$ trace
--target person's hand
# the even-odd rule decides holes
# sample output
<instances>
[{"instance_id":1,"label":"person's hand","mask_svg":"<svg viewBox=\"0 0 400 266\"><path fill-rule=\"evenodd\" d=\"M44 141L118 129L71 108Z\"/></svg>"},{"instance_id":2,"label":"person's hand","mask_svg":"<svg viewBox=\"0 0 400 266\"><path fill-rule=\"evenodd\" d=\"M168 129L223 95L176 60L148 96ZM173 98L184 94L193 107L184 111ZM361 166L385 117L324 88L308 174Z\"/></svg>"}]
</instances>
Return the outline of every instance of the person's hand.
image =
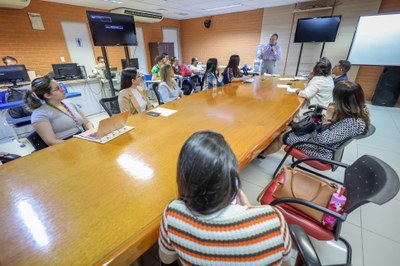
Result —
<instances>
[{"instance_id":1,"label":"person's hand","mask_svg":"<svg viewBox=\"0 0 400 266\"><path fill-rule=\"evenodd\" d=\"M314 77L314 73L312 70L309 75L308 80L310 80Z\"/></svg>"},{"instance_id":2,"label":"person's hand","mask_svg":"<svg viewBox=\"0 0 400 266\"><path fill-rule=\"evenodd\" d=\"M237 192L236 201L237 199L237 204L244 206L251 206L251 204L248 199L247 197L241 189L239 188Z\"/></svg>"}]
</instances>

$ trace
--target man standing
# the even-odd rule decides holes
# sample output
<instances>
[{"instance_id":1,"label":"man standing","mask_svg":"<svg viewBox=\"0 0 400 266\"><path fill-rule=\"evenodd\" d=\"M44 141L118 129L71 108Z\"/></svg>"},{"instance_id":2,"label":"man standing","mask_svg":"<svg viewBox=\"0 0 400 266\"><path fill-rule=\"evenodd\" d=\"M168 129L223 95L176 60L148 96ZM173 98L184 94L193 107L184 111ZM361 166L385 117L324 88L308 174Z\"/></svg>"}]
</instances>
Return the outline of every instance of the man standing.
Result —
<instances>
[{"instance_id":1,"label":"man standing","mask_svg":"<svg viewBox=\"0 0 400 266\"><path fill-rule=\"evenodd\" d=\"M348 79L347 73L350 69L351 68L351 64L349 61L345 60L340 60L338 64L335 65L332 69L332 73L334 76L334 84L335 84L341 81L347 81Z\"/></svg>"},{"instance_id":2,"label":"man standing","mask_svg":"<svg viewBox=\"0 0 400 266\"><path fill-rule=\"evenodd\" d=\"M261 54L261 58L263 61L261 70L261 74L266 73L270 74L274 74L275 72L276 65L276 61L280 60L281 54L281 49L277 42L278 38L278 34L274 32L270 37L269 43L265 45L265 46Z\"/></svg>"}]
</instances>

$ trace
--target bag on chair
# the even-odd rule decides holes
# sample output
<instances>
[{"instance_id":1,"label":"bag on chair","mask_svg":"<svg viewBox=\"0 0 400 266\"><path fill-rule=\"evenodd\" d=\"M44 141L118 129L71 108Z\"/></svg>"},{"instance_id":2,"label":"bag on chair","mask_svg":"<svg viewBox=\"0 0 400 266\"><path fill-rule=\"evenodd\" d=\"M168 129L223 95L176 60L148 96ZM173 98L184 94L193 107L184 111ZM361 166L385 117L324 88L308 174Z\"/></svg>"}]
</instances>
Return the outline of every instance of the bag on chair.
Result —
<instances>
[{"instance_id":1,"label":"bag on chair","mask_svg":"<svg viewBox=\"0 0 400 266\"><path fill-rule=\"evenodd\" d=\"M303 199L307 201L313 202L323 207L327 207L333 194L338 188L337 184L330 183L308 172L298 169L293 169L287 166L285 166L279 174L271 181L258 198L258 201L262 204L268 204L272 201L279 198L287 198L285 197ZM293 203L285 203L296 209L321 223L322 221L324 213L304 205Z\"/></svg>"}]
</instances>

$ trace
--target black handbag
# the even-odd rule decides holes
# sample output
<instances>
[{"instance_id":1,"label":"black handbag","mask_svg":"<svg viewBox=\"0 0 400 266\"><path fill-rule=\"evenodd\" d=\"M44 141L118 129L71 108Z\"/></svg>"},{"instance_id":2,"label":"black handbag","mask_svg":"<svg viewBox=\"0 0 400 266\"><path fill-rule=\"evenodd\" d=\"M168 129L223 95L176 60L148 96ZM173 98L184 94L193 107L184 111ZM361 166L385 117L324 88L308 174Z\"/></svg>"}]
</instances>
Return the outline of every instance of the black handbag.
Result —
<instances>
[{"instance_id":1,"label":"black handbag","mask_svg":"<svg viewBox=\"0 0 400 266\"><path fill-rule=\"evenodd\" d=\"M310 111L305 112L306 117L301 120L298 122L292 122L291 125L293 133L297 136L302 136L310 133L314 131L318 126L322 124L323 110L326 110L326 108L322 106L318 105L317 106L313 105L309 107Z\"/></svg>"}]
</instances>

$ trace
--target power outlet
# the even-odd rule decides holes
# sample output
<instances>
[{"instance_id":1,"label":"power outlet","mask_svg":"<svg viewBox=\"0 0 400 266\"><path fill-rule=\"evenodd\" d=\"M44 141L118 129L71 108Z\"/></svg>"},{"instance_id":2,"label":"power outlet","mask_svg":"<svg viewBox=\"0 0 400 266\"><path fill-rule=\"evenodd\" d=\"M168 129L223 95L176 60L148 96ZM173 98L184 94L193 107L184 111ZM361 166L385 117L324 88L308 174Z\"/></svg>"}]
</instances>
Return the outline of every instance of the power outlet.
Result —
<instances>
[{"instance_id":1,"label":"power outlet","mask_svg":"<svg viewBox=\"0 0 400 266\"><path fill-rule=\"evenodd\" d=\"M65 57L60 57L61 62L65 62Z\"/></svg>"}]
</instances>

